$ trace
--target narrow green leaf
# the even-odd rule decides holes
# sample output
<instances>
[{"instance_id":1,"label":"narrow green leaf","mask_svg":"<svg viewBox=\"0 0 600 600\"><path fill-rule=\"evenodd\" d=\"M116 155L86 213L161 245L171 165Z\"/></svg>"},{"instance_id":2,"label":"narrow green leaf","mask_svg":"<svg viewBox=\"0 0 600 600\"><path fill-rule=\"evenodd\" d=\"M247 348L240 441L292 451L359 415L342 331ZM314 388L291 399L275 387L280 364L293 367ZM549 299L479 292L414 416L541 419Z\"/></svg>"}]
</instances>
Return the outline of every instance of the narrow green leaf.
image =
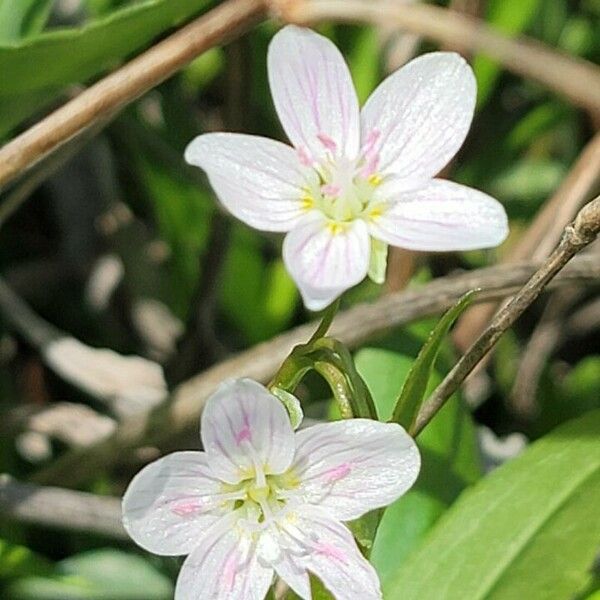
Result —
<instances>
[{"instance_id":1,"label":"narrow green leaf","mask_svg":"<svg viewBox=\"0 0 600 600\"><path fill-rule=\"evenodd\" d=\"M400 424L409 430L414 421L423 401L427 387L441 344L452 325L472 301L476 292L471 290L461 298L457 304L443 315L419 353L407 377L393 412L392 421Z\"/></svg>"},{"instance_id":2,"label":"narrow green leaf","mask_svg":"<svg viewBox=\"0 0 600 600\"><path fill-rule=\"evenodd\" d=\"M422 458L421 472L415 486L406 494L386 509L378 528L369 558L377 570L384 587L410 553L417 548L432 527L463 490L480 478L482 471L475 429L468 410L463 406L458 397L453 397L435 417L430 424L419 436L418 443ZM412 366L415 357L382 348L364 348L356 354L356 367L370 389L378 412L382 419L389 418L405 377ZM430 389L440 382L440 375L434 370L430 383Z\"/></svg>"},{"instance_id":3,"label":"narrow green leaf","mask_svg":"<svg viewBox=\"0 0 600 600\"><path fill-rule=\"evenodd\" d=\"M482 600L508 600L524 598L531 600L563 600L574 596L589 580L589 570L597 553L600 539L600 520L596 511L600 505L600 409L557 429L531 446L519 457L505 464L463 494L432 530L426 541L401 567L384 590L385 599L422 600L432 598Z\"/></svg>"},{"instance_id":4,"label":"narrow green leaf","mask_svg":"<svg viewBox=\"0 0 600 600\"><path fill-rule=\"evenodd\" d=\"M54 95L39 96L42 90L57 91L70 84L85 81L116 65L129 55L141 49L157 36L210 6L212 0L143 0L114 11L105 17L94 20L82 27L56 30L45 32L20 42L0 45L0 136L32 112L23 115L12 109L7 117L5 113L5 102L12 106L17 98L25 99L27 94L38 95L30 111L40 108L53 100Z\"/></svg>"},{"instance_id":5,"label":"narrow green leaf","mask_svg":"<svg viewBox=\"0 0 600 600\"><path fill-rule=\"evenodd\" d=\"M54 0L0 0L0 43L15 42L30 35L35 34L42 30L49 16Z\"/></svg>"}]
</instances>

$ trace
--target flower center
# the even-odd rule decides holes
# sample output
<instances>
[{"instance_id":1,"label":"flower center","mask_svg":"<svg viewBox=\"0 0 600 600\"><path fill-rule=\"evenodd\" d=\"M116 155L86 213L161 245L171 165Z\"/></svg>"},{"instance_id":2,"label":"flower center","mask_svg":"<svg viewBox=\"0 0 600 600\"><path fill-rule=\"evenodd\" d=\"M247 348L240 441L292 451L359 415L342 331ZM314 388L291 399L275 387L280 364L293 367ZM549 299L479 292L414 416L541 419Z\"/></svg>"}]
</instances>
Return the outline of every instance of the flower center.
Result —
<instances>
[{"instance_id":1,"label":"flower center","mask_svg":"<svg viewBox=\"0 0 600 600\"><path fill-rule=\"evenodd\" d=\"M334 157L315 167L316 177L305 187L303 201L307 209L318 208L330 219L337 222L348 222L360 218L368 218L374 206L374 192L381 180L378 175L365 168L364 159L350 160L344 157Z\"/></svg>"},{"instance_id":2,"label":"flower center","mask_svg":"<svg viewBox=\"0 0 600 600\"><path fill-rule=\"evenodd\" d=\"M299 483L292 470L280 475L266 475L261 467L256 467L248 477L236 485L223 484L223 492L236 498L234 508L241 509L240 513L247 521L266 525L270 523L285 506L289 496L289 492L298 487Z\"/></svg>"}]
</instances>

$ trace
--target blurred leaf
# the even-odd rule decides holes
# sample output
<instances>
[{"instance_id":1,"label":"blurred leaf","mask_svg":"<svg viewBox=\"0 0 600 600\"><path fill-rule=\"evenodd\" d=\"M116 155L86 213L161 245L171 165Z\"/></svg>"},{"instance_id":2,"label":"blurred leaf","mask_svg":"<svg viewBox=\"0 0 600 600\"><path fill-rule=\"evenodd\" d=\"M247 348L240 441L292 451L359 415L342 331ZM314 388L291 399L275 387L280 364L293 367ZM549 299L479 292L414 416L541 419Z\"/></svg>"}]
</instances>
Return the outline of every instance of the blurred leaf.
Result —
<instances>
[{"instance_id":1,"label":"blurred leaf","mask_svg":"<svg viewBox=\"0 0 600 600\"><path fill-rule=\"evenodd\" d=\"M506 36L513 37L524 31L535 15L540 5L540 0L491 0L488 4L487 16L486 20L488 24ZM501 70L500 64L484 56L478 55L474 59L472 64L478 85L478 102L481 107L486 103L493 90Z\"/></svg>"},{"instance_id":2,"label":"blurred leaf","mask_svg":"<svg viewBox=\"0 0 600 600\"><path fill-rule=\"evenodd\" d=\"M495 177L490 183L490 192L494 195L501 198L505 201L520 202L527 204L534 203L534 205L545 199L553 193L565 176L568 169L565 164L554 159L526 157L521 160L508 165L506 169Z\"/></svg>"},{"instance_id":3,"label":"blurred leaf","mask_svg":"<svg viewBox=\"0 0 600 600\"><path fill-rule=\"evenodd\" d=\"M537 396L537 400L540 406L540 415L534 424L533 434L537 436L542 435L566 420L578 417L591 410L598 407L598 396L600 388L600 355L592 355L586 357L576 364L565 376L561 377L559 372L551 364L547 366L541 378Z\"/></svg>"},{"instance_id":4,"label":"blurred leaf","mask_svg":"<svg viewBox=\"0 0 600 600\"><path fill-rule=\"evenodd\" d=\"M417 439L422 457L422 468L415 486L404 496L387 508L380 523L370 557L384 583L419 543L444 511L465 487L478 479L481 474L481 466L474 427L469 414L463 407L458 398L454 397L439 413ZM393 351L376 348L364 348L356 354L357 369L368 385L381 418L388 420L403 383L414 362L414 358ZM430 389L438 384L441 378L435 373L430 382Z\"/></svg>"},{"instance_id":5,"label":"blurred leaf","mask_svg":"<svg viewBox=\"0 0 600 600\"><path fill-rule=\"evenodd\" d=\"M600 411L595 411L582 418L568 423L528 448L521 456L505 464L463 494L438 523L422 546L402 566L387 586L386 598L407 600L443 597L447 599L461 598L494 600L524 598L531 600L563 600L572 596L588 581L587 572L597 553L600 536L600 521L597 517L597 508L600 504Z\"/></svg>"},{"instance_id":6,"label":"blurred leaf","mask_svg":"<svg viewBox=\"0 0 600 600\"><path fill-rule=\"evenodd\" d=\"M513 152L524 150L539 136L547 131L556 125L570 113L570 108L559 102L551 101L534 107L524 116L510 132L506 139L506 142Z\"/></svg>"},{"instance_id":7,"label":"blurred leaf","mask_svg":"<svg viewBox=\"0 0 600 600\"><path fill-rule=\"evenodd\" d=\"M363 26L358 29L354 38L352 47L347 56L347 60L356 89L358 98L360 103L364 103L380 81L380 63L381 51L379 35L376 27L369 27Z\"/></svg>"},{"instance_id":8,"label":"blurred leaf","mask_svg":"<svg viewBox=\"0 0 600 600\"><path fill-rule=\"evenodd\" d=\"M281 330L290 322L298 299L297 290L280 259L269 261L264 257L263 252L265 242L262 236L236 223L233 229L232 241L223 270L220 298L223 307L230 321L241 329L249 342L254 343L265 340Z\"/></svg>"},{"instance_id":9,"label":"blurred leaf","mask_svg":"<svg viewBox=\"0 0 600 600\"><path fill-rule=\"evenodd\" d=\"M429 381L431 377L436 359L442 343L450 328L455 321L469 305L473 299L476 292L472 291L464 295L457 304L445 313L433 329L414 362L405 380L399 397L393 412L391 420L400 424L406 429L410 430L421 407Z\"/></svg>"},{"instance_id":10,"label":"blurred leaf","mask_svg":"<svg viewBox=\"0 0 600 600\"><path fill-rule=\"evenodd\" d=\"M50 13L54 0L0 0L0 44L10 43L35 34L40 32L45 25Z\"/></svg>"},{"instance_id":11,"label":"blurred leaf","mask_svg":"<svg viewBox=\"0 0 600 600\"><path fill-rule=\"evenodd\" d=\"M170 166L161 164L157 161L147 159L139 153L135 160L139 166L139 173L145 185L152 203L161 238L168 244L170 252L170 263L172 275L169 297L171 308L181 319L187 314L190 299L197 284L199 276L199 255L205 250L210 228L211 216L214 211L214 204L207 191L201 187L177 175Z\"/></svg>"},{"instance_id":12,"label":"blurred leaf","mask_svg":"<svg viewBox=\"0 0 600 600\"><path fill-rule=\"evenodd\" d=\"M573 17L567 21L564 28L561 33L559 41L559 46L568 53L576 55L585 55L591 53L595 45L597 30L591 22L585 18Z\"/></svg>"},{"instance_id":13,"label":"blurred leaf","mask_svg":"<svg viewBox=\"0 0 600 600\"><path fill-rule=\"evenodd\" d=\"M145 0L117 10L105 17L93 21L83 27L58 30L40 34L19 44L0 46L0 128L0 136L17 124L26 114L16 115L13 109L11 119L5 114L5 106L13 105L27 94L38 94L37 109L52 100L52 95L47 93L73 83L85 81L120 62L127 56L139 50L161 33L208 7L212 0ZM45 91L46 96L40 96L40 91Z\"/></svg>"},{"instance_id":14,"label":"blurred leaf","mask_svg":"<svg viewBox=\"0 0 600 600\"><path fill-rule=\"evenodd\" d=\"M58 562L56 575L52 577L29 577L21 579L10 586L10 597L16 600L166 600L172 599L173 589L171 581L142 558L134 554L111 549L105 549L86 552Z\"/></svg>"},{"instance_id":15,"label":"blurred leaf","mask_svg":"<svg viewBox=\"0 0 600 600\"><path fill-rule=\"evenodd\" d=\"M187 92L196 92L210 83L223 69L225 65L225 56L222 48L212 48L191 62L182 72L183 80L183 84Z\"/></svg>"},{"instance_id":16,"label":"blurred leaf","mask_svg":"<svg viewBox=\"0 0 600 600\"><path fill-rule=\"evenodd\" d=\"M52 571L52 565L47 559L35 553L27 547L11 543L7 541L0 539L0 580L8 579L36 574L37 575Z\"/></svg>"}]
</instances>

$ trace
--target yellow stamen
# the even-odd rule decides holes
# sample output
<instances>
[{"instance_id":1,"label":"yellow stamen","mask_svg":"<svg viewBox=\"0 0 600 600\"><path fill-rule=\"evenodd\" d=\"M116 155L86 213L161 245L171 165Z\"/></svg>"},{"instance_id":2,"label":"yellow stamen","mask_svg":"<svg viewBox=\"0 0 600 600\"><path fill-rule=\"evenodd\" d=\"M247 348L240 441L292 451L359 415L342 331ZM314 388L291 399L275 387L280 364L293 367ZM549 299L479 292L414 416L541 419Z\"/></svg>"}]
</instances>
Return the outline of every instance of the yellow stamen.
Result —
<instances>
[{"instance_id":1,"label":"yellow stamen","mask_svg":"<svg viewBox=\"0 0 600 600\"><path fill-rule=\"evenodd\" d=\"M306 196L302 197L301 200L303 210L309 210L313 208L314 208L314 199L310 196Z\"/></svg>"},{"instance_id":2,"label":"yellow stamen","mask_svg":"<svg viewBox=\"0 0 600 600\"><path fill-rule=\"evenodd\" d=\"M382 181L382 177L379 174L375 173L371 175L370 175L368 179L368 182L371 186L376 187L380 185Z\"/></svg>"},{"instance_id":3,"label":"yellow stamen","mask_svg":"<svg viewBox=\"0 0 600 600\"><path fill-rule=\"evenodd\" d=\"M346 223L342 223L335 221L328 221L327 226L332 235L336 235L344 232L348 229L348 225Z\"/></svg>"}]
</instances>

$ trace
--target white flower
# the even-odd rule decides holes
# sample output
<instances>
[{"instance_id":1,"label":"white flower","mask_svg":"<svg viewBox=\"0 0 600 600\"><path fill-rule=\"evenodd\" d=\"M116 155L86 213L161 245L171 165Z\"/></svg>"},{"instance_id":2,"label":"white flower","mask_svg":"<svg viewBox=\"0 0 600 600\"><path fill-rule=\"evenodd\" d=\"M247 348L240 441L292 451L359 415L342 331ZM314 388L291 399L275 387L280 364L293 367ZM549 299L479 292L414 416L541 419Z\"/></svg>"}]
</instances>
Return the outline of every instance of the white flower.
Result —
<instances>
[{"instance_id":1,"label":"white flower","mask_svg":"<svg viewBox=\"0 0 600 600\"><path fill-rule=\"evenodd\" d=\"M466 136L472 120L476 97L476 83L471 69L457 53L437 52L423 55L388 77L374 92L360 112L347 64L332 42L310 30L288 25L272 39L268 56L269 83L279 118L294 147L262 137L230 133L199 135L186 149L186 161L204 169L221 202L232 214L254 228L266 231L288 232L283 244L283 258L309 309L321 310L347 289L360 282L367 274L379 284L385 279L387 244L424 251L465 250L496 246L507 236L507 217L501 205L486 194L455 183L433 178L457 152Z\"/></svg>"},{"instance_id":2,"label":"white flower","mask_svg":"<svg viewBox=\"0 0 600 600\"><path fill-rule=\"evenodd\" d=\"M123 522L134 542L151 552L164 555L188 554L178 578L175 595L177 600L263 600L276 573L303 599L311 599L308 571L317 575L338 600L372 600L382 598L375 569L362 557L348 528L341 522L356 519L368 511L391 503L412 486L419 472L420 456L412 439L399 425L361 419L319 424L295 433L283 404L258 383L248 379L225 382L208 401L202 416L201 436L205 452L175 452L147 466L132 481L123 499Z\"/></svg>"}]
</instances>

